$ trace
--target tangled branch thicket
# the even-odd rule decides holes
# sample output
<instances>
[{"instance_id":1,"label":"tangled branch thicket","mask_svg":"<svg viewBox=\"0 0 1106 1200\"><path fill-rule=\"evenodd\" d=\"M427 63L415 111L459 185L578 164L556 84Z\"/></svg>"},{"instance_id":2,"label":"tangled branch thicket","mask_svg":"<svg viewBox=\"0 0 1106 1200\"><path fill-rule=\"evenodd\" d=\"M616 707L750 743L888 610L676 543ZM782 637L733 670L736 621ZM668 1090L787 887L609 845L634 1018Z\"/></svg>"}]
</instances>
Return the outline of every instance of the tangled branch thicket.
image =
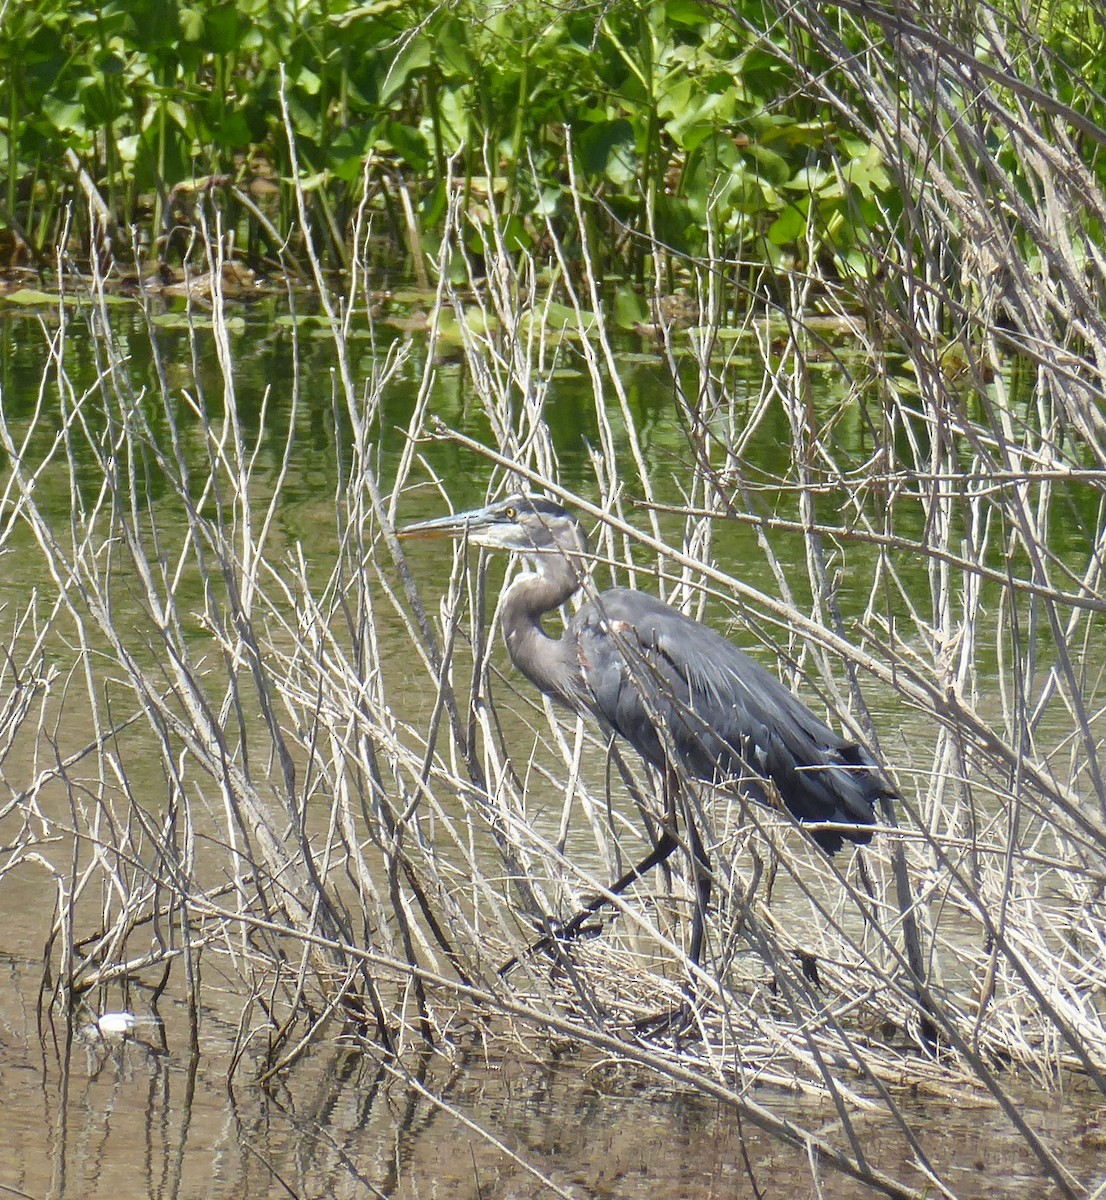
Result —
<instances>
[{"instance_id":1,"label":"tangled branch thicket","mask_svg":"<svg viewBox=\"0 0 1106 1200\"><path fill-rule=\"evenodd\" d=\"M903 189L894 242L869 248L878 271L854 287L811 271L752 284L742 338L719 338L716 314L732 306L733 264L721 257L692 271L701 317L690 332L656 324L684 442L675 504L671 464L649 461L588 264L554 260L551 282L492 242L462 299L443 282L421 367L406 342L380 349L366 377L350 356L371 300L357 270L341 304L315 275L333 346L333 417L343 461L334 507L340 549L327 564L279 536L280 484L239 422L228 320L216 289L211 319L220 390L175 387L159 361L160 391L135 395L101 286L93 289L99 378L80 393L66 368L67 308L47 333L51 359L30 421L0 420L8 471L0 532L8 554L37 555L36 590L6 621L0 764L33 741L32 775L5 774L3 873L45 866L58 896L47 983L59 1001L138 978L181 986L199 1006L198 961L219 955L254 1002L242 1038L265 1028L269 1066L287 1065L339 1018L397 1069L417 1045L569 1037L733 1105L751 1122L889 1195L915 1195L915 1184L872 1165L858 1114L888 1113L925 1181L952 1193L902 1102L902 1084L989 1094L1064 1195L1079 1187L1059 1153L1035 1133L1014 1096L1023 1075L1050 1086L1069 1071L1106 1093L1106 786L1103 782L1103 396L1106 199L1036 61L1032 82L1003 73L1038 50L992 15L988 63L920 23L848 5L788 8L798 44L817 45L838 67L811 72L810 88L881 146ZM695 1036L642 1038L642 1020L686 999L682 917L691 910L681 871L611 901L620 918L550 961L524 953L536 921L568 914L641 853L641 819L658 810L646 775L504 676L484 571L458 553L447 584L404 559L393 528L428 481L423 447L444 438L485 466L495 487L537 488L574 505L597 529L597 577L629 578L722 625L769 627L787 677L883 754L902 791L895 819L853 859L830 863L785 818L720 794L698 796L715 871L709 964L696 981ZM590 381L597 436L588 488L565 488L545 415L558 371L570 357ZM439 424L432 412L440 325L453 309L471 396L491 431L491 445ZM380 477L376 441L387 384L401 371L421 380L403 451ZM807 1089L833 1102L836 1129L806 1128L751 1093L765 1082ZM714 543L733 524L750 526L774 592L755 590ZM789 466L769 480L754 457L758 436L782 412L790 438ZM289 380L287 470L309 381ZM164 797L137 792L135 754L164 775ZM459 208L439 265L463 258L467 234ZM59 523L44 498L67 479L70 520ZM556 297L577 312L570 331L556 329L547 302ZM1017 154L1016 180L989 148L998 137ZM838 385L821 395L813 382L829 355ZM868 100L865 113L844 111L842 82ZM401 669L380 638L405 629ZM65 730L74 710L91 736L76 745ZM210 238L207 268L221 278L220 238ZM857 344L826 341L827 315Z\"/></svg>"}]
</instances>

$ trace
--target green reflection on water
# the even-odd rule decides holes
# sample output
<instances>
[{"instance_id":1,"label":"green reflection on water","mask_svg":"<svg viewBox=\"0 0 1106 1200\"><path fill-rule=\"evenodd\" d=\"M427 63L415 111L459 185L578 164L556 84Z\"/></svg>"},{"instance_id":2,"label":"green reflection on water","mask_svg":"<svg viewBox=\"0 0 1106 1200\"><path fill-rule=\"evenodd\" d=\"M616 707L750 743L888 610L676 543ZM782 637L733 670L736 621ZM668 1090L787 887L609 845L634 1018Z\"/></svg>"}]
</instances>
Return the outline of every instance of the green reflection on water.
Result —
<instances>
[{"instance_id":1,"label":"green reflection on water","mask_svg":"<svg viewBox=\"0 0 1106 1200\"><path fill-rule=\"evenodd\" d=\"M761 402L766 370L757 354L727 365L717 395L700 396L697 366L687 350L678 364L681 404L665 361L642 339L625 336L619 366L626 411L615 402L609 380L604 420L609 423L617 484L632 506L646 495L629 449L632 431L648 469L655 501L678 509L684 504L702 428L712 433L710 468L727 488L734 517L712 523L712 553L719 566L770 595L780 595L782 576L800 608L812 604L801 519L823 524L827 574L845 622L863 612L885 549L878 540L923 541L931 518L921 498L951 488L952 545L973 560L967 477L930 479L901 469L928 446L932 431L920 416L895 421L890 433L895 465L889 478L872 473L873 458L888 432L875 370L859 355L811 359L808 381L811 421L825 436L834 467L813 454L809 462L810 505L804 513L788 414L777 398L764 409L738 461L725 454ZM281 319L283 307L271 298L246 311L228 331L234 411L244 442L256 450L254 485L260 494L283 479L271 549L275 556L300 543L323 569L337 554L339 533L335 504L352 441L330 338ZM171 415L188 463L192 498L204 498L210 475L203 425L222 422L229 396L211 328L149 325L137 308L112 310L117 366L157 441L169 444ZM457 347L428 364L426 337L361 323L348 341L352 375L365 388L388 349L405 344L407 359L385 388L370 430L378 483L388 495L424 374L433 365L430 414L486 446L495 436ZM27 461L46 454L62 426L56 379L46 344L57 316L20 310L0 315L0 375L5 413L17 429L41 401L47 415L28 448ZM592 381L578 343L562 344L543 409L563 486L593 499L598 491L592 459L601 441ZM488 461L449 441L428 439L418 446L425 467L399 505L401 520L413 520L442 510L442 500L431 480L440 480L457 508L482 502L493 474ZM105 366L103 341L92 336L89 315L72 318L64 342L67 411L80 399L81 418L105 443L114 436L94 386ZM1100 491L1077 482L1057 481L1048 530L1050 548L1059 560L1084 561L1102 520ZM926 620L931 616L932 564L923 554L892 551L892 560L906 594ZM38 498L48 516L68 521L74 510L68 475L59 462L38 481ZM86 441L72 441L75 483L90 507L104 480ZM155 461L136 463L133 483L154 506L173 493ZM1015 423L1040 420L1031 400L1032 371L1011 371ZM1002 558L1006 538L993 538L982 560L997 572L1031 573L1023 550ZM35 571L33 561L10 564L0 589L26 591ZM965 470L979 450L970 437L946 431ZM662 532L680 545L683 515L671 511L659 516ZM795 524L769 531L775 570L758 538L757 520ZM983 639L976 666L985 674L996 667L994 639ZM711 601L704 616L730 630L734 611ZM983 611L998 607L999 583L984 583ZM637 563L651 565L656 557L639 547L628 548ZM172 530L172 512L158 511L161 531ZM966 412L981 408L983 397L967 397ZM787 632L778 628L763 639L780 642ZM603 587L622 575L601 571Z\"/></svg>"}]
</instances>

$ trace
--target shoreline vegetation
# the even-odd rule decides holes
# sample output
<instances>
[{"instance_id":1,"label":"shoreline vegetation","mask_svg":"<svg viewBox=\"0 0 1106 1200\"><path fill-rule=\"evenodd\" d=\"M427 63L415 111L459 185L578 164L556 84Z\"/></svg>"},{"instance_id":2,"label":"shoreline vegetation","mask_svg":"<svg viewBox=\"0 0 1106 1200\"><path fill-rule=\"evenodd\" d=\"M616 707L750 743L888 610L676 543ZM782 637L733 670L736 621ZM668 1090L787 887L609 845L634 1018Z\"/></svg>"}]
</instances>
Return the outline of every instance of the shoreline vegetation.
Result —
<instances>
[{"instance_id":1,"label":"shoreline vegetation","mask_svg":"<svg viewBox=\"0 0 1106 1200\"><path fill-rule=\"evenodd\" d=\"M41 587L6 611L0 725L5 760L35 762L32 778L3 777L0 877L52 864L57 906L41 984L44 1009L73 1019L87 996L183 995L199 1023L206 961L243 986L240 1065L268 1079L340 1029L397 1080L413 1080L420 1055L574 1045L717 1101L781 1142L889 1197L957 1193L913 1103L919 1095L998 1108L1055 1194L1075 1198L1097 1187L1031 1119L1025 1089L1068 1089L1102 1111L1106 1096L1106 796L1103 627L1106 610L1106 220L1103 27L1087 8L1019 9L669 3L591 9L512 4L481 20L466 6L312 6L312 18L271 5L147 2L82 13L46 3L2 8L8 295L41 286L56 313L37 406L17 419L0 395L1 553L37 554ZM702 797L699 817L718 867L693 1037L637 1036L643 1019L686 999L686 874L677 866L669 894L616 897L617 920L551 962L524 954L536 923L573 911L636 854L580 760L605 761L608 749L496 675L494 599L461 554L445 584L408 562L394 532L412 491L436 485L422 450L444 442L485 463L496 486L546 491L595 522L600 566L690 607L716 605L781 648L780 673L881 755L902 793L893 824L847 862L828 862L784 818L726 796ZM298 551L274 550L280 490L235 415L233 272L309 287L333 352L333 425L345 435L334 513L341 550L322 580ZM124 274L153 332L166 298L212 334L220 398L194 378L135 395L111 306ZM619 369L617 332L648 327L686 439L682 504L661 503ZM567 356L590 383L597 436L589 488L565 488L543 413L550 381ZM353 364L352 329L373 326L389 269L401 258L431 302L423 329L387 343L366 377ZM527 819L533 780L589 818L606 878L582 869ZM443 424L429 404L439 351L448 343L495 444ZM395 471L381 479L373 431L397 371L418 371L419 393ZM790 462L772 486L788 503L766 510L749 440L770 412L786 416ZM434 701L420 722L380 666L379 616L408 630L412 683ZM714 554L723 523L751 526L775 589L754 589ZM94 388L75 387L63 353L68 322L88 319L103 363ZM165 774L164 805L135 796L126 749L137 728ZM867 698L878 691L927 724L928 740L906 747L872 720ZM92 713L92 741L29 751L75 704ZM536 746L533 764L513 760L496 701L518 707ZM42 505L44 472L67 474L73 520L61 527ZM656 785L631 763L606 772L646 812ZM828 358L843 382L833 406L813 403L811 376ZM873 1124L914 1169L895 1173L868 1151ZM773 1087L820 1099L807 1120L773 1106ZM120 586L149 618L138 631L113 619ZM807 578L790 578L776 547L800 538ZM809 917L798 929L773 909L780 892ZM862 423L862 456L835 435L845 422ZM289 379L290 438L308 381ZM843 606L842 555L864 563ZM903 581L903 556L924 563L923 586ZM762 368L758 392L741 387L750 357ZM508 982L495 967L520 955Z\"/></svg>"},{"instance_id":2,"label":"shoreline vegetation","mask_svg":"<svg viewBox=\"0 0 1106 1200\"><path fill-rule=\"evenodd\" d=\"M676 260L706 255L789 265L814 254L862 267L864 254L850 229L879 223L880 208L894 198L879 146L844 127L825 98L803 92L803 73L816 77L832 64L810 45L808 64L791 61L800 41L757 4L744 11L682 0L573 9L546 4L276 4L140 0L90 9L59 3L6 6L0 29L7 186L3 212L10 262L50 266L58 246L77 259L142 256L148 262L179 264L196 230L198 208L214 207L236 255L254 271L283 274L305 267L295 175L314 234L314 252L332 269L349 268L351 226L363 208L374 217L373 263L405 267L422 286L458 194L470 225L468 247L478 247L496 222L505 250L543 256L553 235L572 258L586 235L600 273L645 280L653 245L664 244Z\"/></svg>"}]
</instances>

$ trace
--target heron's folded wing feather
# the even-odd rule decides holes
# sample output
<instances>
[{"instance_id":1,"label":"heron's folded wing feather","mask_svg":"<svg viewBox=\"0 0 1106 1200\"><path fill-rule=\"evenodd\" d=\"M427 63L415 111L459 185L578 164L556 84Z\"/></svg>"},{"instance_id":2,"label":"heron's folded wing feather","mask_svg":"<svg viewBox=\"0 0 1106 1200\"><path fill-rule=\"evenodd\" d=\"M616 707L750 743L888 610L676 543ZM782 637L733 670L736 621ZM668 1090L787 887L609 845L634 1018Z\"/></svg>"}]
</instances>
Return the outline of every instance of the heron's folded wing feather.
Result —
<instances>
[{"instance_id":1,"label":"heron's folded wing feather","mask_svg":"<svg viewBox=\"0 0 1106 1200\"><path fill-rule=\"evenodd\" d=\"M833 731L767 670L719 634L646 593L617 588L600 596L577 615L576 625L581 665L596 713L636 747L653 765L662 766L674 750L685 767L701 778L762 776L773 781L790 811L801 820L872 824L875 798L891 792L866 750Z\"/></svg>"}]
</instances>

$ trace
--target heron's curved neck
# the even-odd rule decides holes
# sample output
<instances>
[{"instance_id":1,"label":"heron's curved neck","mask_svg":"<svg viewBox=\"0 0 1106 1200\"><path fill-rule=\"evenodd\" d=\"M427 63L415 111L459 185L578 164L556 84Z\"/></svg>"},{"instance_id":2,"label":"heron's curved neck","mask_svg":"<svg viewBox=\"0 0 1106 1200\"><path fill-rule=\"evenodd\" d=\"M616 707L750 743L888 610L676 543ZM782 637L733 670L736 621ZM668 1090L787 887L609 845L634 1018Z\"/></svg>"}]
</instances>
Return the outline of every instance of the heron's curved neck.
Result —
<instances>
[{"instance_id":1,"label":"heron's curved neck","mask_svg":"<svg viewBox=\"0 0 1106 1200\"><path fill-rule=\"evenodd\" d=\"M504 595L502 609L502 627L509 654L515 666L541 690L551 693L572 706L575 702L576 688L573 681L578 670L575 647L563 638L549 637L541 623L541 616L566 602L580 588L577 559L569 554L550 553L535 557L536 570L517 577Z\"/></svg>"}]
</instances>

